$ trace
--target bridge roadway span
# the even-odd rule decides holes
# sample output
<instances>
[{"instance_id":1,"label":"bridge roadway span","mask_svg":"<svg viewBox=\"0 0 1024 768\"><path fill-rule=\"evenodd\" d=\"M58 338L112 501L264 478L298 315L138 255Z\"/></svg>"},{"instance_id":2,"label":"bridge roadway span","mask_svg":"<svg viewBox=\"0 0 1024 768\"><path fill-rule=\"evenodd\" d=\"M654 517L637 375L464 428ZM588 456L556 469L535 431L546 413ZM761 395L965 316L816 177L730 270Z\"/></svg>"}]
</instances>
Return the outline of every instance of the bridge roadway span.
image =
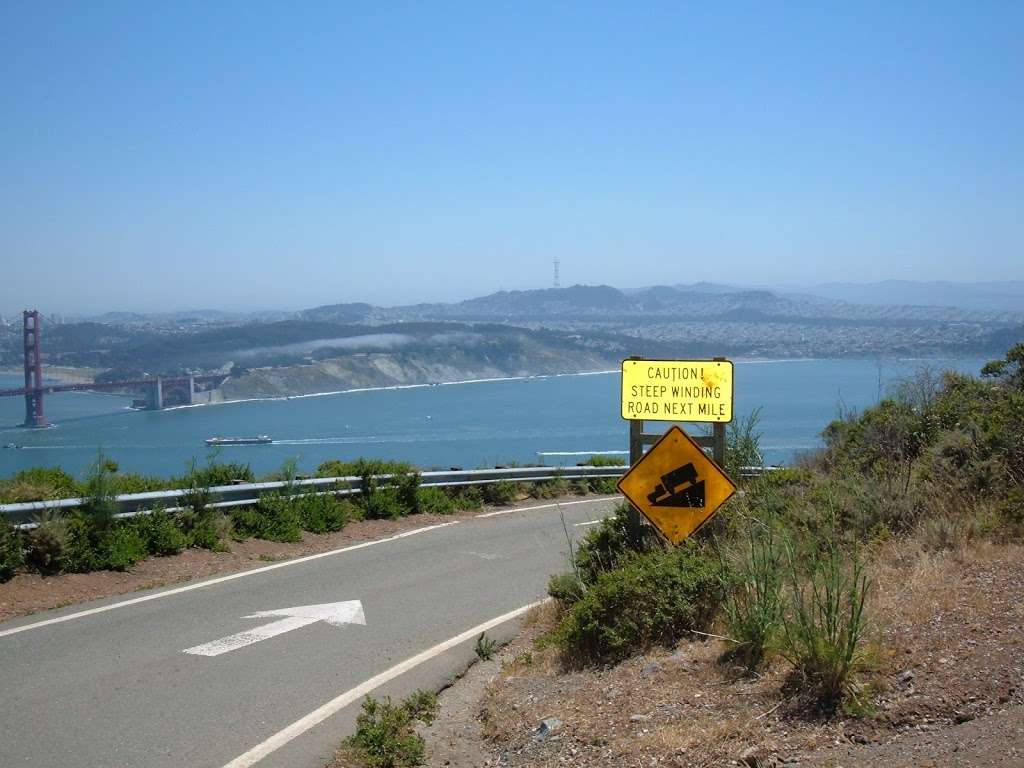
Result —
<instances>
[{"instance_id":1,"label":"bridge roadway span","mask_svg":"<svg viewBox=\"0 0 1024 768\"><path fill-rule=\"evenodd\" d=\"M247 572L60 609L0 624L0 765L40 768L236 768L254 764L262 768L322 768L343 736L351 732L364 691L382 681L373 694L399 697L419 687L438 687L469 663L479 626L543 598L549 574L567 568L569 552L558 507L536 504L505 513L472 518L318 556L280 562ZM290 618L242 618L260 612L352 600L361 600L366 625ZM588 529L584 524L609 514L616 500L605 498L560 505L568 528L576 540ZM223 638L232 650L211 657L184 652ZM506 620L488 630L489 637L510 637L517 621ZM274 622L291 631L256 633L230 638ZM462 634L467 638L449 648L444 644Z\"/></svg>"},{"instance_id":2,"label":"bridge roadway span","mask_svg":"<svg viewBox=\"0 0 1024 768\"><path fill-rule=\"evenodd\" d=\"M225 374L199 374L191 376L163 377L152 377L140 379L106 382L90 382L71 384L55 384L45 385L39 388L26 388L0 389L0 397L7 396L22 396L35 393L50 394L65 392L104 391L115 391L143 387L155 386L159 379L162 386L167 387L178 385L188 384L190 380L195 383L222 382L229 377Z\"/></svg>"}]
</instances>

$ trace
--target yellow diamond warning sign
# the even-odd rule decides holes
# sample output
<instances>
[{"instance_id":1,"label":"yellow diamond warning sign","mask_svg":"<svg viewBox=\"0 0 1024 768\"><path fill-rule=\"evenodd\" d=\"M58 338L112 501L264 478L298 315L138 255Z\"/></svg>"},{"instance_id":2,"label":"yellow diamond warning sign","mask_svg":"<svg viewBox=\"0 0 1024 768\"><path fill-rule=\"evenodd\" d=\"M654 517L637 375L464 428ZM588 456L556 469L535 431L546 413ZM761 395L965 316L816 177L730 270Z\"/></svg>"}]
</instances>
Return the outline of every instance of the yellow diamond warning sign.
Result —
<instances>
[{"instance_id":1,"label":"yellow diamond warning sign","mask_svg":"<svg viewBox=\"0 0 1024 768\"><path fill-rule=\"evenodd\" d=\"M678 544L691 535L712 517L721 505L734 494L736 487L720 467L679 427L673 426L618 482L618 490L673 544Z\"/></svg>"},{"instance_id":2,"label":"yellow diamond warning sign","mask_svg":"<svg viewBox=\"0 0 1024 768\"><path fill-rule=\"evenodd\" d=\"M733 363L726 360L623 360L622 367L621 413L623 419L729 423L732 419L733 387Z\"/></svg>"}]
</instances>

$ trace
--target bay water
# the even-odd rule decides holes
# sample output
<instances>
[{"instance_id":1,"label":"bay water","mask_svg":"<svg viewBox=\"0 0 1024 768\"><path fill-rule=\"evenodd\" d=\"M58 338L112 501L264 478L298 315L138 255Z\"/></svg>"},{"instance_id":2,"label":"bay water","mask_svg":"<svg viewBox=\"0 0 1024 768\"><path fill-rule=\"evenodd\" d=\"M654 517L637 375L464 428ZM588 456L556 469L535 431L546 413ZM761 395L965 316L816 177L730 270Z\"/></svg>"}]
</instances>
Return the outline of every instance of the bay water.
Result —
<instances>
[{"instance_id":1,"label":"bay water","mask_svg":"<svg viewBox=\"0 0 1024 768\"><path fill-rule=\"evenodd\" d=\"M297 458L301 471L310 472L322 461L366 456L409 461L423 468L478 468L510 463L574 464L592 452L626 457L629 424L619 417L620 376L617 372L501 380L373 390L171 409L159 412L129 410L131 396L85 393L62 393L46 397L46 415L54 427L35 430L18 427L24 416L23 398L0 398L0 478L34 466L59 466L81 478L101 450L125 471L156 475L183 474L190 461L206 462L209 452L203 441L211 436L272 436L272 444L221 447L216 460L248 463L257 475L277 469L288 459ZM786 464L821 445L820 432L841 412L869 407L921 368L952 369L977 375L984 359L904 360L736 361L734 414L739 418L760 407L761 452L767 464ZM0 388L20 386L18 377L0 376ZM648 431L663 431L669 424L649 421ZM695 424L690 433L699 434L703 427Z\"/></svg>"}]
</instances>

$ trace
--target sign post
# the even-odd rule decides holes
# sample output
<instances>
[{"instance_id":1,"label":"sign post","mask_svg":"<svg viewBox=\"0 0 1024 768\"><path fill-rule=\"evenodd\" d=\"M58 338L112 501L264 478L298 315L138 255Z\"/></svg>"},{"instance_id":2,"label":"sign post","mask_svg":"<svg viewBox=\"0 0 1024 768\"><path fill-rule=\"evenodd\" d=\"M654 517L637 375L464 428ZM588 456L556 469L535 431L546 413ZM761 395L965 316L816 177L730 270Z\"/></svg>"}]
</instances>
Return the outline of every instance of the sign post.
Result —
<instances>
[{"instance_id":1,"label":"sign post","mask_svg":"<svg viewBox=\"0 0 1024 768\"><path fill-rule=\"evenodd\" d=\"M711 422L713 426L711 436L686 437L702 448L710 448L715 461L720 468L725 463L726 425L733 418L733 363L725 358L715 358L711 360L649 360L636 357L622 361L621 415L630 425L629 439L630 465L634 466L645 456L644 448L661 440L663 435L644 432L644 421ZM630 519L630 537L637 543L642 536L641 514L635 504Z\"/></svg>"}]
</instances>

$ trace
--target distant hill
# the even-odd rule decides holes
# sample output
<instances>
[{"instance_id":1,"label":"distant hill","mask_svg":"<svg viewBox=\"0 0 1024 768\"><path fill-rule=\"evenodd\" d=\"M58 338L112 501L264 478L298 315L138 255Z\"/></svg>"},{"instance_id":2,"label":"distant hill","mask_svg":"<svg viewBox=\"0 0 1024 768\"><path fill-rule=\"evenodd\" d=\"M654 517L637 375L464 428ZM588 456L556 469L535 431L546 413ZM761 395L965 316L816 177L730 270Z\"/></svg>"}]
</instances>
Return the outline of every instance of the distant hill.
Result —
<instances>
[{"instance_id":1,"label":"distant hill","mask_svg":"<svg viewBox=\"0 0 1024 768\"><path fill-rule=\"evenodd\" d=\"M962 283L943 281L915 281L889 280L870 283L848 283L840 282L826 283L798 289L802 293L819 297L866 305L905 305L954 307L985 312L1024 312L1024 281Z\"/></svg>"},{"instance_id":2,"label":"distant hill","mask_svg":"<svg viewBox=\"0 0 1024 768\"><path fill-rule=\"evenodd\" d=\"M365 303L340 303L342 304L327 305L305 310L298 313L303 320L324 322L355 323L363 322L369 319L374 309L372 305Z\"/></svg>"}]
</instances>

